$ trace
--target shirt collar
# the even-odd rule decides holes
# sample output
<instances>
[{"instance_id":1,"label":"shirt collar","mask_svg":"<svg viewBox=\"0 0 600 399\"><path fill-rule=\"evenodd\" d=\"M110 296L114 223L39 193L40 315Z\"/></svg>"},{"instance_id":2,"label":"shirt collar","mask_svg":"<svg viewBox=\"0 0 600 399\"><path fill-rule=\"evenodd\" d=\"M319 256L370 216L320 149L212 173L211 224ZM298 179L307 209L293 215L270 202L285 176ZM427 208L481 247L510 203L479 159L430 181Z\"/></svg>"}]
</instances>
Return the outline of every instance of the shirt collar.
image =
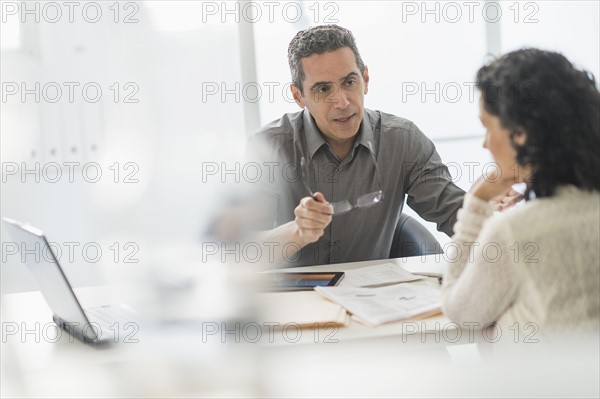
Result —
<instances>
[{"instance_id":1,"label":"shirt collar","mask_svg":"<svg viewBox=\"0 0 600 399\"><path fill-rule=\"evenodd\" d=\"M303 113L304 125L304 131L306 140L308 157L312 159L315 153L324 145L328 146L327 142L324 139L322 134L318 128L314 119L306 108ZM353 153L360 144L368 150L374 149L375 144L374 142L373 121L367 109L365 109L363 120L359 128L358 137L354 144ZM372 147L367 144L370 142Z\"/></svg>"},{"instance_id":2,"label":"shirt collar","mask_svg":"<svg viewBox=\"0 0 600 399\"><path fill-rule=\"evenodd\" d=\"M318 128L314 119L310 113L306 108L303 112L304 126L304 133L306 141L307 147L307 154L310 160L312 159L315 153L324 145L328 145L324 139Z\"/></svg>"},{"instance_id":3,"label":"shirt collar","mask_svg":"<svg viewBox=\"0 0 600 399\"><path fill-rule=\"evenodd\" d=\"M374 139L373 122L369 113L367 109L364 110L364 117L359 129L358 138L354 144L354 150L360 145L364 146L367 150L371 151L372 148L373 152L375 147ZM370 147L368 143L371 143Z\"/></svg>"}]
</instances>

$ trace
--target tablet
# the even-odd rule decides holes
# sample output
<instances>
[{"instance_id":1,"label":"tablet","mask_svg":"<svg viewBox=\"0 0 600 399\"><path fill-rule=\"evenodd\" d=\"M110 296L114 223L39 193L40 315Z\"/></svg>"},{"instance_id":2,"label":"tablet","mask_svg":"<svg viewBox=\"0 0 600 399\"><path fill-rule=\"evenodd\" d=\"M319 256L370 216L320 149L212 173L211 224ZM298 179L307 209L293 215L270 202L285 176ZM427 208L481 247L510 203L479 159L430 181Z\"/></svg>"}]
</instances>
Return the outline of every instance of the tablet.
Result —
<instances>
[{"instance_id":1,"label":"tablet","mask_svg":"<svg viewBox=\"0 0 600 399\"><path fill-rule=\"evenodd\" d=\"M260 286L263 291L293 291L312 290L318 286L335 286L344 277L344 272L278 272L274 273L265 273L260 275Z\"/></svg>"}]
</instances>

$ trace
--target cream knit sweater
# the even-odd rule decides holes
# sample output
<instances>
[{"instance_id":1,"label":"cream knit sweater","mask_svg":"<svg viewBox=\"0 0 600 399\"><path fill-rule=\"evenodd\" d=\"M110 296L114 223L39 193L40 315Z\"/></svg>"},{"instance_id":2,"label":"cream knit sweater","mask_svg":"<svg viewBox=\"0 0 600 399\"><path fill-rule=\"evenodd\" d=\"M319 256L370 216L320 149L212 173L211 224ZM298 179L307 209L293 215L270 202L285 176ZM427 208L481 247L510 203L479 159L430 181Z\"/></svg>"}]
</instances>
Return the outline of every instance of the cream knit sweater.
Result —
<instances>
[{"instance_id":1,"label":"cream knit sweater","mask_svg":"<svg viewBox=\"0 0 600 399\"><path fill-rule=\"evenodd\" d=\"M543 332L578 329L587 331L599 329L600 301L600 193L582 191L570 186L558 188L555 197L536 199L496 217L492 217L493 209L491 205L470 194L465 195L463 207L459 212L452 243L446 255L449 262L442 290L442 303L445 316L458 323L472 322L481 326L494 321L502 328L539 329Z\"/></svg>"}]
</instances>

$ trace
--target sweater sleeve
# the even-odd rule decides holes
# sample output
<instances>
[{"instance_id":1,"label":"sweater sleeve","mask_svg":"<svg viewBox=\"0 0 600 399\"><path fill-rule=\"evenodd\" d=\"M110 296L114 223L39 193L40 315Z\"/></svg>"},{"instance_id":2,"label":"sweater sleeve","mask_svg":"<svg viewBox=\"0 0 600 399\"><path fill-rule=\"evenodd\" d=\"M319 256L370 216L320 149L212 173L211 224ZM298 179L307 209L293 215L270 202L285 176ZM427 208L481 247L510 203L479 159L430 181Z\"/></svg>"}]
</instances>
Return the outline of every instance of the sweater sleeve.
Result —
<instances>
[{"instance_id":1,"label":"sweater sleeve","mask_svg":"<svg viewBox=\"0 0 600 399\"><path fill-rule=\"evenodd\" d=\"M497 321L514 300L517 293L518 279L510 248L512 235L507 225L500 220L492 220L493 206L469 193L465 197L463 206L458 213L453 238L446 256L448 262L442 289L442 305L445 316L458 323L478 323L481 328L486 324Z\"/></svg>"}]
</instances>

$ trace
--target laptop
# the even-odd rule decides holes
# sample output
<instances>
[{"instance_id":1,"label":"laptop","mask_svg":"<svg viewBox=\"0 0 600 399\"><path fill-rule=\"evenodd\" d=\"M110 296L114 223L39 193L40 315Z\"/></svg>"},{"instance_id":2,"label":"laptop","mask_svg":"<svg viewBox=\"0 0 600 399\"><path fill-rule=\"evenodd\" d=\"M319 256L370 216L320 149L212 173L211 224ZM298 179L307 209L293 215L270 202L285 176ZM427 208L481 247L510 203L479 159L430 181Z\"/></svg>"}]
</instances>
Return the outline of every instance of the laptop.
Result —
<instances>
[{"instance_id":1,"label":"laptop","mask_svg":"<svg viewBox=\"0 0 600 399\"><path fill-rule=\"evenodd\" d=\"M62 329L79 340L92 345L125 342L136 342L135 333L139 328L139 314L134 310L123 304L103 306L83 309L73 290L68 278L60 265L56 256L42 231L30 225L7 218L3 218L4 224L10 236L17 244L20 251L26 248L25 263L37 282L41 292L53 313L53 320Z\"/></svg>"}]
</instances>

